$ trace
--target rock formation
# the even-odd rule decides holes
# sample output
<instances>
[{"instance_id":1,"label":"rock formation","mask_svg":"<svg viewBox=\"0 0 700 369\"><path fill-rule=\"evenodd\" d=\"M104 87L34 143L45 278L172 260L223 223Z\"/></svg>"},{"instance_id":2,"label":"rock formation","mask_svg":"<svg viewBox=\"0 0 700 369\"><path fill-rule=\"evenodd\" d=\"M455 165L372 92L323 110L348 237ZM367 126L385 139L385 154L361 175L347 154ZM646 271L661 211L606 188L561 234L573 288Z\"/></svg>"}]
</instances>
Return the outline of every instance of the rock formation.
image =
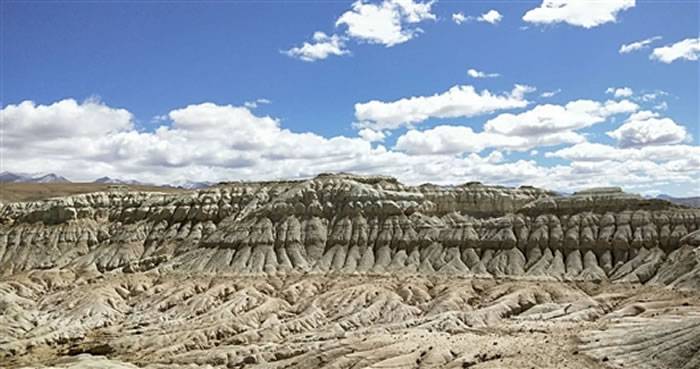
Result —
<instances>
[{"instance_id":1,"label":"rock formation","mask_svg":"<svg viewBox=\"0 0 700 369\"><path fill-rule=\"evenodd\" d=\"M3 204L0 215L0 363L12 367L154 367L349 368L391 367L560 368L563 361L571 368L635 367L644 368L698 368L700 333L700 221L700 210L624 193L619 188L599 188L564 196L529 186L514 188L488 186L475 182L457 186L407 186L390 177L327 174L305 181L225 183L208 189L183 193L101 192L33 202ZM644 333L647 322L658 329ZM665 341L676 342L662 353Z\"/></svg>"}]
</instances>

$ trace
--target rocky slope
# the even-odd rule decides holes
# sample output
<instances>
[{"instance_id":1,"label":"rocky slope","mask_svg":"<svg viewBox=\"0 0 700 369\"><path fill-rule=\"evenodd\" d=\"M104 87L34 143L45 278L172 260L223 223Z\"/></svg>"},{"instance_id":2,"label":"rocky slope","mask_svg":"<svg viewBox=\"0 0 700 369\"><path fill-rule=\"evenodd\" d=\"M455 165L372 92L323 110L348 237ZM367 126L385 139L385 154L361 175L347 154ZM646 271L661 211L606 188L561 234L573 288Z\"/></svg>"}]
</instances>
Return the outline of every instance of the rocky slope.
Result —
<instances>
[{"instance_id":1,"label":"rocky slope","mask_svg":"<svg viewBox=\"0 0 700 369\"><path fill-rule=\"evenodd\" d=\"M670 202L681 205L691 207L700 208L700 196L679 198L681 197L674 197L667 195L662 194L657 196L657 198L669 201Z\"/></svg>"},{"instance_id":2,"label":"rocky slope","mask_svg":"<svg viewBox=\"0 0 700 369\"><path fill-rule=\"evenodd\" d=\"M15 367L36 363L61 367L170 367L185 366L281 368L459 367L496 368L546 367L595 368L623 366L645 368L697 368L700 306L700 210L624 193L615 188L593 189L562 198L549 191L525 186L515 189L470 183L459 186L406 186L389 177L368 177L339 174L300 181L221 184L209 189L183 193L101 192L35 202L4 204L0 217L0 325L0 362ZM639 340L676 342L671 345L651 344L640 346ZM657 323L659 328L647 333L642 327Z\"/></svg>"},{"instance_id":3,"label":"rocky slope","mask_svg":"<svg viewBox=\"0 0 700 369\"><path fill-rule=\"evenodd\" d=\"M15 173L4 171L0 173L0 183L69 183L70 181L64 177L53 173L33 174Z\"/></svg>"}]
</instances>

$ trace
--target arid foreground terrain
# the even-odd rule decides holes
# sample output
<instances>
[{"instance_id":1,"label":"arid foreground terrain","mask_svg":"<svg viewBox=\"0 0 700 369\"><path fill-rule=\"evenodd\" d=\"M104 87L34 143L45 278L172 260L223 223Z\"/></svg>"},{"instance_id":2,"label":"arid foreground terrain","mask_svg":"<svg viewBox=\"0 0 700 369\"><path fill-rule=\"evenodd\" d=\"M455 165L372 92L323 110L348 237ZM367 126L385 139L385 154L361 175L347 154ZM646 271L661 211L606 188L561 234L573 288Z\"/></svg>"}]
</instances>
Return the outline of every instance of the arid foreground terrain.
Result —
<instances>
[{"instance_id":1,"label":"arid foreground terrain","mask_svg":"<svg viewBox=\"0 0 700 369\"><path fill-rule=\"evenodd\" d=\"M3 204L0 217L0 367L117 368L572 368L700 369L700 209L685 208L662 200L645 199L613 189L586 190L565 198L533 187L503 188L472 183L452 187L403 185L392 178L343 175L324 175L305 181L223 184L206 190L174 193L107 191L33 202Z\"/></svg>"}]
</instances>

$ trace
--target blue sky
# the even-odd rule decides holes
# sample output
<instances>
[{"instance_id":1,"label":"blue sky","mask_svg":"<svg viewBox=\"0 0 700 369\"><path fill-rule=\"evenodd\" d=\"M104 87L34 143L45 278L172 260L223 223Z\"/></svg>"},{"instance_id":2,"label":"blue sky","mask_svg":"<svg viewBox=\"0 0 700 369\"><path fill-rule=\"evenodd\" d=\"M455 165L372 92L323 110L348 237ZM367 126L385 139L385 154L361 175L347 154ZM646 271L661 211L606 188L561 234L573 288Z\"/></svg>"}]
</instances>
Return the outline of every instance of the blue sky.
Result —
<instances>
[{"instance_id":1,"label":"blue sky","mask_svg":"<svg viewBox=\"0 0 700 369\"><path fill-rule=\"evenodd\" d=\"M2 100L5 135L3 168L28 172L56 171L78 181L104 175L133 178L159 183L186 180L254 179L307 176L323 170L347 170L394 175L407 182L459 183L468 179L510 185L533 183L564 191L595 185L620 185L633 192L699 195L696 185L700 171L699 75L697 58L700 11L698 1L655 2L612 0L581 5L560 0L564 12L540 2L386 0L360 3L346 2L2 2ZM305 61L292 48L326 42L336 36L342 53ZM378 9L394 16L405 39L397 42L380 33L382 17L369 18L369 11ZM578 116L536 107L561 107L584 99L601 105L584 109L591 117ZM518 102L484 108L483 91ZM454 86L472 86L478 98L446 93ZM651 38L647 46L622 54L620 47ZM70 150L69 138L89 143L84 150ZM420 103L400 100L441 95L445 98ZM606 102L619 104L620 113L604 113ZM498 77L473 78L468 73L469 68ZM514 95L515 85L531 86L521 98ZM478 19L491 10L498 12L499 20ZM221 136L259 137L244 146L245 138L225 140ZM501 126L486 123L506 113ZM361 104L376 100L360 117ZM418 110L424 116L418 120L407 117ZM313 33L322 31L326 36L314 42ZM384 115L394 116L389 128ZM350 21L337 23L348 12Z\"/></svg>"}]
</instances>

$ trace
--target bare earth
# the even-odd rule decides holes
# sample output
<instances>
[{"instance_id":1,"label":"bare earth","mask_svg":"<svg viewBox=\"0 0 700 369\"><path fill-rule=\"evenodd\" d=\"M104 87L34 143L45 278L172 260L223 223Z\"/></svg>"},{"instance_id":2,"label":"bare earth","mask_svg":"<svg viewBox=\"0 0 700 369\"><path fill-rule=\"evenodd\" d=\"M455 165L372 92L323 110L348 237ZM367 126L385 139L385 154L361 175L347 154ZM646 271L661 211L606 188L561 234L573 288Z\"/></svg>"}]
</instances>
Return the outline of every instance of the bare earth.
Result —
<instances>
[{"instance_id":1,"label":"bare earth","mask_svg":"<svg viewBox=\"0 0 700 369\"><path fill-rule=\"evenodd\" d=\"M402 185L391 178L327 174L307 181L234 183L196 192L104 192L44 201L5 204L0 215L0 367L25 368L405 368L700 369L700 211L657 200L644 199L611 189L599 189L561 198L548 191L527 187L514 189L473 184L451 187Z\"/></svg>"},{"instance_id":2,"label":"bare earth","mask_svg":"<svg viewBox=\"0 0 700 369\"><path fill-rule=\"evenodd\" d=\"M88 183L8 183L0 182L0 203L14 202L35 201L58 197L95 192L102 192L110 190L110 184ZM186 191L181 189L157 186L139 185L130 185L126 188L131 191L156 192L161 192L172 193Z\"/></svg>"}]
</instances>

